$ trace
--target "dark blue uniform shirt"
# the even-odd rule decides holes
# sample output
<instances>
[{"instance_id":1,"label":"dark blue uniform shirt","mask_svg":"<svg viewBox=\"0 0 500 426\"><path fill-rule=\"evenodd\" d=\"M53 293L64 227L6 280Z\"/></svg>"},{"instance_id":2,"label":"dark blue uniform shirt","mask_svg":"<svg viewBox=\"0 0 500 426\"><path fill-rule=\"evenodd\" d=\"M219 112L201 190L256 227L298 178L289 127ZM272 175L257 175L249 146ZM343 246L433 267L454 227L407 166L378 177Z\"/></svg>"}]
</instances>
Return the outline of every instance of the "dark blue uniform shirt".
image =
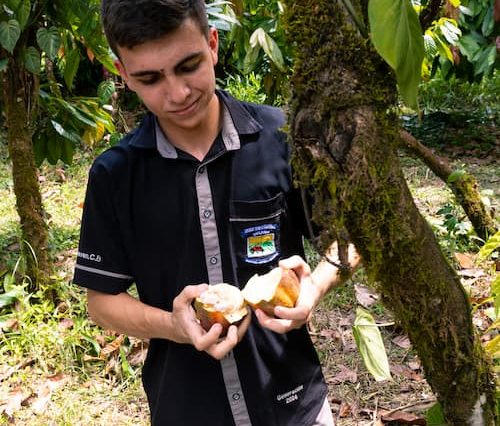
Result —
<instances>
[{"instance_id":1,"label":"dark blue uniform shirt","mask_svg":"<svg viewBox=\"0 0 500 426\"><path fill-rule=\"evenodd\" d=\"M135 282L141 302L170 311L173 300L187 284L227 282L242 287L252 274L267 272L282 258L303 253L302 243L303 223L299 198L292 185L289 163L289 147L280 129L285 120L280 109L239 102L222 92L216 92L223 104L223 127L206 157L202 162L169 144L152 114L146 115L139 127L120 142L97 158L90 171L81 229L81 235L74 280L75 284L110 294L124 292ZM254 317L246 335L230 354L220 362L191 346L160 339L152 339L143 371L143 382L150 406L152 425L193 426L307 426L313 423L323 403L327 390L317 356L305 327L282 335L262 328Z\"/></svg>"}]
</instances>

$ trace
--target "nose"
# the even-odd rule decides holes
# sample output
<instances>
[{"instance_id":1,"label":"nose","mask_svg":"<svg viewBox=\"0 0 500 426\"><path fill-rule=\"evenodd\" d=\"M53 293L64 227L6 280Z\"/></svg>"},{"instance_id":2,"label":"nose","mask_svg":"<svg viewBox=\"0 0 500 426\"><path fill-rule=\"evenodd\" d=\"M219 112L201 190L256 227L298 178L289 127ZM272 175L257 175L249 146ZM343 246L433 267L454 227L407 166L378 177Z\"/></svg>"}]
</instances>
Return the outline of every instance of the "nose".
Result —
<instances>
[{"instance_id":1,"label":"nose","mask_svg":"<svg viewBox=\"0 0 500 426\"><path fill-rule=\"evenodd\" d=\"M168 103L176 105L184 105L187 99L191 93L191 89L187 81L181 77L175 76L170 76L165 79L163 90L165 99Z\"/></svg>"}]
</instances>

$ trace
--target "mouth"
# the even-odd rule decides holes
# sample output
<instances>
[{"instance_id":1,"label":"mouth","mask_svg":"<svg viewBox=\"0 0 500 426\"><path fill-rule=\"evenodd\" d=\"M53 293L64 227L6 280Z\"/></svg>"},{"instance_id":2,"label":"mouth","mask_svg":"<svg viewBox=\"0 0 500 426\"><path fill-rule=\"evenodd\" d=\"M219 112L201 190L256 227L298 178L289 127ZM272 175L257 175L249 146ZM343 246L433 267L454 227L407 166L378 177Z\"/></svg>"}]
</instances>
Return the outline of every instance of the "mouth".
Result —
<instances>
[{"instance_id":1,"label":"mouth","mask_svg":"<svg viewBox=\"0 0 500 426\"><path fill-rule=\"evenodd\" d=\"M200 99L197 99L185 107L183 108L172 111L171 110L171 114L178 115L176 116L181 116L189 114L194 111L198 103L198 100Z\"/></svg>"}]
</instances>

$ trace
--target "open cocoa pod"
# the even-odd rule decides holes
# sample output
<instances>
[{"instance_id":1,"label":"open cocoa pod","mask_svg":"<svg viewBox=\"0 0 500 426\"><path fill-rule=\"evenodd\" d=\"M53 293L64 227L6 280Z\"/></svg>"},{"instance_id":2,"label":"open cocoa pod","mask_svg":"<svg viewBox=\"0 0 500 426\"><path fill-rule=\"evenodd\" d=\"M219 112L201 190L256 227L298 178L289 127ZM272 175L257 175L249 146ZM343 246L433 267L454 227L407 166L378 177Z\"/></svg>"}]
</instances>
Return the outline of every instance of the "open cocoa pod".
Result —
<instances>
[{"instance_id":1,"label":"open cocoa pod","mask_svg":"<svg viewBox=\"0 0 500 426\"><path fill-rule=\"evenodd\" d=\"M220 323L223 328L221 336L225 335L230 325L238 325L249 311L240 290L236 287L232 285L224 283L211 285L194 300L194 309L202 327L207 331L216 323Z\"/></svg>"},{"instance_id":2,"label":"open cocoa pod","mask_svg":"<svg viewBox=\"0 0 500 426\"><path fill-rule=\"evenodd\" d=\"M295 272L291 269L280 267L276 267L266 274L260 275L257 274L250 278L242 291L243 296L246 302L254 309L261 309L269 315L274 315L274 308L277 306L294 307L297 301L300 290L300 282Z\"/></svg>"}]
</instances>

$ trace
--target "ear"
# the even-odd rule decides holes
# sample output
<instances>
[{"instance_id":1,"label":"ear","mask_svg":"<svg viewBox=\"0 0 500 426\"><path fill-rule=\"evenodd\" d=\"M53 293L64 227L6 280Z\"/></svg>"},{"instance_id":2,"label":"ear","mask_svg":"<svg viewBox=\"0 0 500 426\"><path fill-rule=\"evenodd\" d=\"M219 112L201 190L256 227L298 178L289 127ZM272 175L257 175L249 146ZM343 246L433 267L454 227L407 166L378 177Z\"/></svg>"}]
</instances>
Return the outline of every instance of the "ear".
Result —
<instances>
[{"instance_id":1,"label":"ear","mask_svg":"<svg viewBox=\"0 0 500 426\"><path fill-rule=\"evenodd\" d=\"M209 47L211 51L214 66L217 64L218 60L218 33L216 28L215 27L211 27L209 28L208 41Z\"/></svg>"}]
</instances>

